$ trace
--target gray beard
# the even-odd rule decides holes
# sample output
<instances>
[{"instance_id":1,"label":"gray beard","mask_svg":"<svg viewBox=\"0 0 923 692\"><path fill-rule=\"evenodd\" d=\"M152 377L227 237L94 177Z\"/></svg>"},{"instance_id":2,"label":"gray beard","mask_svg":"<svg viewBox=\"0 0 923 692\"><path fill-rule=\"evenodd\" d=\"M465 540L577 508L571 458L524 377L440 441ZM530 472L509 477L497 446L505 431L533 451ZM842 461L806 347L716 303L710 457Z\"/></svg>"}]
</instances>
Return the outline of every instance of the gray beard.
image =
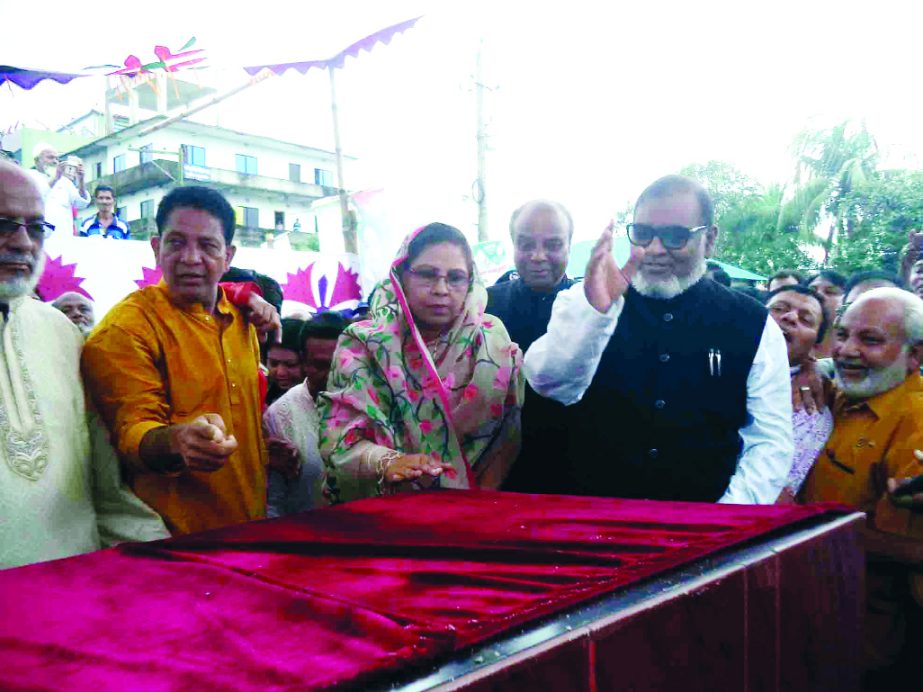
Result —
<instances>
[{"instance_id":1,"label":"gray beard","mask_svg":"<svg viewBox=\"0 0 923 692\"><path fill-rule=\"evenodd\" d=\"M672 276L666 279L650 280L644 277L643 271L639 269L632 279L631 284L641 295L652 298L665 300L673 298L683 293L700 280L706 274L706 261L704 255L688 275L684 277Z\"/></svg>"},{"instance_id":2,"label":"gray beard","mask_svg":"<svg viewBox=\"0 0 923 692\"><path fill-rule=\"evenodd\" d=\"M45 253L43 252L37 261L33 270L29 277L19 278L3 282L0 282L0 301L3 301L31 294L39 282L43 272L45 263Z\"/></svg>"},{"instance_id":3,"label":"gray beard","mask_svg":"<svg viewBox=\"0 0 923 692\"><path fill-rule=\"evenodd\" d=\"M837 386L849 399L866 399L891 390L902 384L907 376L907 365L906 358L909 348L905 346L902 351L900 357L887 367L871 372L860 382L845 382L841 377L838 369L836 369L835 380Z\"/></svg>"}]
</instances>

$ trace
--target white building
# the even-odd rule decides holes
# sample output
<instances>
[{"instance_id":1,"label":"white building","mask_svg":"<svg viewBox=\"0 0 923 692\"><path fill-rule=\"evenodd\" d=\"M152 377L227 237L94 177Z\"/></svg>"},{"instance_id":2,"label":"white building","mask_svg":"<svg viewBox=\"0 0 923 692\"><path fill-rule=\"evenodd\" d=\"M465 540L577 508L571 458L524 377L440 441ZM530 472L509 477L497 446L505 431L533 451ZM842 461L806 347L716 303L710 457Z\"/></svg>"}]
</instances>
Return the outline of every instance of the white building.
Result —
<instances>
[{"instance_id":1,"label":"white building","mask_svg":"<svg viewBox=\"0 0 923 692\"><path fill-rule=\"evenodd\" d=\"M261 245L279 232L302 231L289 236L292 246L316 249L316 222L311 207L315 200L337 194L335 178L335 156L332 152L184 120L170 122L158 127L167 117L159 115L104 136L72 152L83 159L91 195L97 184L108 184L116 190L119 217L131 224L133 237L145 237L154 231L154 218L159 201L174 185L196 181L217 188L225 195L237 212L239 245ZM81 221L89 215L92 208L80 217Z\"/></svg>"}]
</instances>

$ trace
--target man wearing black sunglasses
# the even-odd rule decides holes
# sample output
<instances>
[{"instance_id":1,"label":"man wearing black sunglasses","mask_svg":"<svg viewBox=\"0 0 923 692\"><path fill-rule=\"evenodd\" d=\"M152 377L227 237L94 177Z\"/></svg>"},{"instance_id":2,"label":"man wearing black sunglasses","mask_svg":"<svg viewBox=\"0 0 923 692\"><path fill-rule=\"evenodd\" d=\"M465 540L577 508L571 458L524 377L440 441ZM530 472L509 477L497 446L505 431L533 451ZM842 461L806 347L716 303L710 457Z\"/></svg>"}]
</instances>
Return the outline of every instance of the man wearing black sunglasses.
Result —
<instances>
[{"instance_id":1,"label":"man wearing black sunglasses","mask_svg":"<svg viewBox=\"0 0 923 692\"><path fill-rule=\"evenodd\" d=\"M788 356L782 332L762 305L705 278L706 258L711 255L718 235L711 198L697 182L680 176L668 176L651 184L639 197L627 233L632 246L630 259L620 270L612 254L612 225L606 230L594 249L582 284L561 293L555 302L547 334L535 342L526 354L525 371L529 383L539 393L576 408L569 417L567 458L562 465L560 492L654 499L738 503L772 503L778 497L792 462L793 451Z\"/></svg>"}]
</instances>

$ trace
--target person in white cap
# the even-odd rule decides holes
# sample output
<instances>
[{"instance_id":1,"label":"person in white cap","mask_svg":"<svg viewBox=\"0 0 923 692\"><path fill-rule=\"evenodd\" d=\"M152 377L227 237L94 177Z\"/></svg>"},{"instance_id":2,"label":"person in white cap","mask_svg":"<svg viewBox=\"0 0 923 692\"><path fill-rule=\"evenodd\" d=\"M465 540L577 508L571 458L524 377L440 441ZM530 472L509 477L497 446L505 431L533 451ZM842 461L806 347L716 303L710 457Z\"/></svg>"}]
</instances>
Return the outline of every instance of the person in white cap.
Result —
<instances>
[{"instance_id":1,"label":"person in white cap","mask_svg":"<svg viewBox=\"0 0 923 692\"><path fill-rule=\"evenodd\" d=\"M46 143L38 143L33 150L35 166L27 171L41 190L44 203L46 221L55 227L55 234L74 235L74 209L81 210L86 208L91 201L85 186L83 164L79 163L72 165L60 160L54 147ZM73 169L68 176L68 168Z\"/></svg>"}]
</instances>

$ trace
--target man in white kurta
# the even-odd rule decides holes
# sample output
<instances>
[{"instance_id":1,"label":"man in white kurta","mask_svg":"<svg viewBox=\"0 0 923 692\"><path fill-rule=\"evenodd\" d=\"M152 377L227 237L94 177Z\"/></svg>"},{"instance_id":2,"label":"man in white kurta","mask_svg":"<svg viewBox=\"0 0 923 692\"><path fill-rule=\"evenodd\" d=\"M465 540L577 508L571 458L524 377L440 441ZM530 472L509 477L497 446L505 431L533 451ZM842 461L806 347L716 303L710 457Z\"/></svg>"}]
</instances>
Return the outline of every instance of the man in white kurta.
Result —
<instances>
[{"instance_id":1,"label":"man in white kurta","mask_svg":"<svg viewBox=\"0 0 923 692\"><path fill-rule=\"evenodd\" d=\"M169 536L159 517L122 484L117 459L96 419L89 420L78 366L83 336L61 312L28 297L41 273L43 211L39 192L21 169L0 161L0 569L79 554L127 540L150 540Z\"/></svg>"},{"instance_id":2,"label":"man in white kurta","mask_svg":"<svg viewBox=\"0 0 923 692\"><path fill-rule=\"evenodd\" d=\"M85 186L85 179L82 164L77 168L73 181L64 174L65 165L58 160L57 152L49 145L40 144L35 147L35 167L27 171L41 192L44 203L45 220L55 226L55 234L73 236L75 231L74 210L86 209L90 202L90 198Z\"/></svg>"},{"instance_id":3,"label":"man in white kurta","mask_svg":"<svg viewBox=\"0 0 923 692\"><path fill-rule=\"evenodd\" d=\"M276 470L268 474L267 504L267 516L271 518L309 510L322 505L323 501L322 487L323 463L318 449L319 421L314 401L306 381L287 391L269 407L264 414L263 420L271 456L279 453L275 445L281 441L287 444L287 448L296 452L299 463L297 475L288 478Z\"/></svg>"},{"instance_id":4,"label":"man in white kurta","mask_svg":"<svg viewBox=\"0 0 923 692\"><path fill-rule=\"evenodd\" d=\"M264 414L263 420L270 460L268 477L267 516L276 517L312 509L323 505L323 465L318 446L320 422L315 404L315 397L326 388L329 374L338 339L347 325L347 321L336 313L326 312L317 315L303 325L297 338L298 351L303 363L306 378L303 383L291 388L271 405Z\"/></svg>"}]
</instances>

